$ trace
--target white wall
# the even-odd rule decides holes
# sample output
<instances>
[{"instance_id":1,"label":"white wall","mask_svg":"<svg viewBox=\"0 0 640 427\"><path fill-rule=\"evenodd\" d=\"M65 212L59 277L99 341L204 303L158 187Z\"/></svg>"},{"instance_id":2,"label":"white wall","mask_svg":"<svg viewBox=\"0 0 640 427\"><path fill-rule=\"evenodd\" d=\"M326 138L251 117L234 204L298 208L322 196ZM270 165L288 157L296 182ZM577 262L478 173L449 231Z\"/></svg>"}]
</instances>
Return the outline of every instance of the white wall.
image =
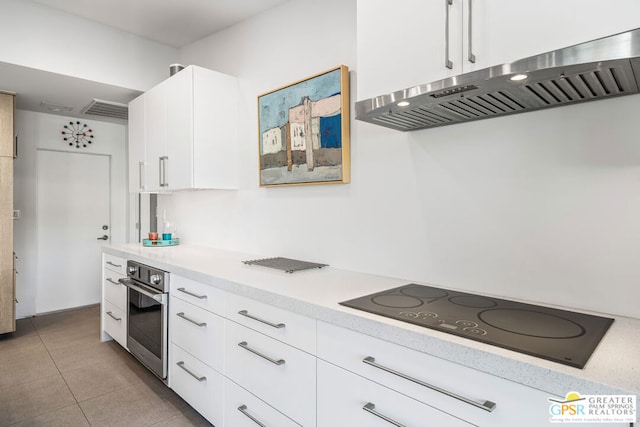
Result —
<instances>
[{"instance_id":1,"label":"white wall","mask_svg":"<svg viewBox=\"0 0 640 427\"><path fill-rule=\"evenodd\" d=\"M0 0L2 23L0 27L0 61L98 82L126 88L144 91L168 77L168 66L176 61L178 50L107 26L30 2L19 0Z\"/></svg>"},{"instance_id":2,"label":"white wall","mask_svg":"<svg viewBox=\"0 0 640 427\"><path fill-rule=\"evenodd\" d=\"M64 124L73 119L54 115L18 110L16 114L16 128L19 139L18 157L14 162L14 209L20 210L22 219L14 221L14 248L19 257L17 269L20 273L17 277L17 317L20 318L36 314L36 306L37 252L37 220L36 216L37 178L36 162L38 149L47 149L78 152L75 147L69 147L62 139L61 131ZM123 243L127 241L127 190L126 126L82 119L82 123L87 123L94 131L96 138L95 143L83 149L83 153L104 154L111 156L111 243Z\"/></svg>"},{"instance_id":3,"label":"white wall","mask_svg":"<svg viewBox=\"0 0 640 427\"><path fill-rule=\"evenodd\" d=\"M359 76L357 68L356 0L333 0L322 2L299 0L288 4L183 48L181 63L201 65L240 77L240 116L246 120L240 129L241 190L184 192L159 197L159 204L177 224L182 241L269 256L285 256L328 263L336 267L381 274L448 287L638 317L640 240L640 146L639 95L484 121L403 134L353 120L351 132L352 184L342 185L258 188L257 118L256 97L262 93L343 63L351 68L351 101L359 99L355 85L360 77L375 81L375 74ZM306 36L315 29L322 31L323 38Z\"/></svg>"}]
</instances>

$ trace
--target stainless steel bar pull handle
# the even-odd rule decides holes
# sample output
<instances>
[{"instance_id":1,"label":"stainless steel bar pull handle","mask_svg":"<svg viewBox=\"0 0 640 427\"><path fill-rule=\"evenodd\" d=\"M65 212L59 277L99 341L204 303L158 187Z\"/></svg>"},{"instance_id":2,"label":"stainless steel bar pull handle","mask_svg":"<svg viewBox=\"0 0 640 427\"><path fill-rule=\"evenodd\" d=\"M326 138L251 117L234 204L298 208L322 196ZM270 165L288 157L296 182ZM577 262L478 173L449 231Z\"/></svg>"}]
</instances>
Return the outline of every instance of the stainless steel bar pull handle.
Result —
<instances>
[{"instance_id":1,"label":"stainless steel bar pull handle","mask_svg":"<svg viewBox=\"0 0 640 427\"><path fill-rule=\"evenodd\" d=\"M115 285L119 285L117 286L123 285L120 282L116 281L111 278L107 278L106 280L111 283Z\"/></svg>"},{"instance_id":2,"label":"stainless steel bar pull handle","mask_svg":"<svg viewBox=\"0 0 640 427\"><path fill-rule=\"evenodd\" d=\"M122 265L113 263L114 262L108 261L105 263L118 268L122 267Z\"/></svg>"},{"instance_id":3,"label":"stainless steel bar pull handle","mask_svg":"<svg viewBox=\"0 0 640 427\"><path fill-rule=\"evenodd\" d=\"M184 312L180 312L175 315L199 327L206 327L208 323L204 322L198 322L189 318L186 316L185 316Z\"/></svg>"},{"instance_id":4,"label":"stainless steel bar pull handle","mask_svg":"<svg viewBox=\"0 0 640 427\"><path fill-rule=\"evenodd\" d=\"M200 382L206 381L206 376L199 376L188 369L184 366L184 361L181 361L176 363L176 365L182 369L194 378Z\"/></svg>"},{"instance_id":5,"label":"stainless steel bar pull handle","mask_svg":"<svg viewBox=\"0 0 640 427\"><path fill-rule=\"evenodd\" d=\"M370 356L363 359L363 364L364 363L392 374L413 382L422 386L438 392L461 401L473 406L484 410L491 413L496 407L496 403L488 401L479 402L454 393L412 377L400 372L379 364L375 362L375 358Z\"/></svg>"},{"instance_id":6,"label":"stainless steel bar pull handle","mask_svg":"<svg viewBox=\"0 0 640 427\"><path fill-rule=\"evenodd\" d=\"M146 163L141 161L140 163L139 161L139 187L141 190L145 190L146 184L144 181L145 175L144 170L145 164Z\"/></svg>"},{"instance_id":7,"label":"stainless steel bar pull handle","mask_svg":"<svg viewBox=\"0 0 640 427\"><path fill-rule=\"evenodd\" d=\"M363 406L362 409L374 415L395 426L400 427L405 427L403 424L399 423L392 419L384 415L379 412L375 411L375 406L373 403L369 402Z\"/></svg>"},{"instance_id":8,"label":"stainless steel bar pull handle","mask_svg":"<svg viewBox=\"0 0 640 427\"><path fill-rule=\"evenodd\" d=\"M196 298L201 299L206 299L207 297L207 295L199 295L186 290L185 289L184 287L177 288L177 290L181 292Z\"/></svg>"},{"instance_id":9,"label":"stainless steel bar pull handle","mask_svg":"<svg viewBox=\"0 0 640 427\"><path fill-rule=\"evenodd\" d=\"M159 176L160 186L162 187L166 187L168 186L167 179L167 166L168 156L163 156L159 157Z\"/></svg>"},{"instance_id":10,"label":"stainless steel bar pull handle","mask_svg":"<svg viewBox=\"0 0 640 427\"><path fill-rule=\"evenodd\" d=\"M114 316L111 311L108 311L105 313L113 319L117 321L121 321L123 319Z\"/></svg>"},{"instance_id":11,"label":"stainless steel bar pull handle","mask_svg":"<svg viewBox=\"0 0 640 427\"><path fill-rule=\"evenodd\" d=\"M274 364L279 366L285 364L285 360L281 359L277 360L269 357L249 347L247 341L238 343L238 347L239 346L260 357Z\"/></svg>"},{"instance_id":12,"label":"stainless steel bar pull handle","mask_svg":"<svg viewBox=\"0 0 640 427\"><path fill-rule=\"evenodd\" d=\"M261 427L268 427L250 414L248 413L246 405L242 405L237 408L241 413L247 417L256 424Z\"/></svg>"},{"instance_id":13,"label":"stainless steel bar pull handle","mask_svg":"<svg viewBox=\"0 0 640 427\"><path fill-rule=\"evenodd\" d=\"M468 0L468 60L471 64L476 62L476 57L473 51L472 45L473 39L473 15L472 10L473 0Z\"/></svg>"},{"instance_id":14,"label":"stainless steel bar pull handle","mask_svg":"<svg viewBox=\"0 0 640 427\"><path fill-rule=\"evenodd\" d=\"M450 9L453 4L453 0L445 0L446 4L445 6L446 10L445 31L445 67L449 69L453 69L453 63L450 59L449 53L450 43Z\"/></svg>"},{"instance_id":15,"label":"stainless steel bar pull handle","mask_svg":"<svg viewBox=\"0 0 640 427\"><path fill-rule=\"evenodd\" d=\"M273 323L259 318L249 314L247 310L240 310L242 311L238 311L238 314L249 318L265 324L274 328L280 329L285 327L287 326L283 323Z\"/></svg>"}]
</instances>

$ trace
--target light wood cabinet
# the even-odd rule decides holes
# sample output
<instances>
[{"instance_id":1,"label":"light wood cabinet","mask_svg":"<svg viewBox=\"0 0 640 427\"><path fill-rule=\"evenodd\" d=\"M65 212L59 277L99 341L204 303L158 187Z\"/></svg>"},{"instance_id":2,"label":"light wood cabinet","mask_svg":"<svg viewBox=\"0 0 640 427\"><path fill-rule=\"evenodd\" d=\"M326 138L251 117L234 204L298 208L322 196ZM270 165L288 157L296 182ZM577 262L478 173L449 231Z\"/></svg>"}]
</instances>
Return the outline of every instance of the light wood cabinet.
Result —
<instances>
[{"instance_id":1,"label":"light wood cabinet","mask_svg":"<svg viewBox=\"0 0 640 427\"><path fill-rule=\"evenodd\" d=\"M237 138L238 127L237 78L196 66L189 66L156 86L129 104L129 168L130 192L167 192L189 189L236 189L238 169Z\"/></svg>"},{"instance_id":2,"label":"light wood cabinet","mask_svg":"<svg viewBox=\"0 0 640 427\"><path fill-rule=\"evenodd\" d=\"M15 331L16 302L15 277L15 259L13 251L13 167L15 132L14 127L14 114L15 96L11 94L0 93L0 334L7 333Z\"/></svg>"}]
</instances>

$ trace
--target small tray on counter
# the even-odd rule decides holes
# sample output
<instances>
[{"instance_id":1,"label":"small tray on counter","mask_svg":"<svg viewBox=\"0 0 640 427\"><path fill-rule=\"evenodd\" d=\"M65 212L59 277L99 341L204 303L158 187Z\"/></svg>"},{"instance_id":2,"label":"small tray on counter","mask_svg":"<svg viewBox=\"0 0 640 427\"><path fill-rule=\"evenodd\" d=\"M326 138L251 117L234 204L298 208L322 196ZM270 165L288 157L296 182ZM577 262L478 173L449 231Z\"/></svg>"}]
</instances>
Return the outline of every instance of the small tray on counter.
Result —
<instances>
[{"instance_id":1,"label":"small tray on counter","mask_svg":"<svg viewBox=\"0 0 640 427\"><path fill-rule=\"evenodd\" d=\"M245 264L250 265L258 265L283 271L287 273L292 273L298 271L329 266L326 264L322 264L280 257L276 257L275 258L271 258L241 261Z\"/></svg>"},{"instance_id":2,"label":"small tray on counter","mask_svg":"<svg viewBox=\"0 0 640 427\"><path fill-rule=\"evenodd\" d=\"M152 247L159 247L174 246L179 245L179 241L178 237L173 239L167 240L157 240L143 239L143 246Z\"/></svg>"}]
</instances>

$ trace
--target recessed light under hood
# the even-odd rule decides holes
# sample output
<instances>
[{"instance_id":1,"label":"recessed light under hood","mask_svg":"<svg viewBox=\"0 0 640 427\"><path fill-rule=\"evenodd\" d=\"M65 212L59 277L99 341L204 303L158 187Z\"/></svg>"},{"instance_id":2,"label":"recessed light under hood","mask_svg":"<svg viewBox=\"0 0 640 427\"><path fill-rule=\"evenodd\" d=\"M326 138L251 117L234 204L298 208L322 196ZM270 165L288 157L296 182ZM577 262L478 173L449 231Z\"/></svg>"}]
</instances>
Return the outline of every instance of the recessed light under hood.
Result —
<instances>
[{"instance_id":1,"label":"recessed light under hood","mask_svg":"<svg viewBox=\"0 0 640 427\"><path fill-rule=\"evenodd\" d=\"M560 106L564 105L638 93L640 84L640 28L626 32L523 59L512 63L495 66L357 102L356 107L356 119L402 131L410 131Z\"/></svg>"}]
</instances>

